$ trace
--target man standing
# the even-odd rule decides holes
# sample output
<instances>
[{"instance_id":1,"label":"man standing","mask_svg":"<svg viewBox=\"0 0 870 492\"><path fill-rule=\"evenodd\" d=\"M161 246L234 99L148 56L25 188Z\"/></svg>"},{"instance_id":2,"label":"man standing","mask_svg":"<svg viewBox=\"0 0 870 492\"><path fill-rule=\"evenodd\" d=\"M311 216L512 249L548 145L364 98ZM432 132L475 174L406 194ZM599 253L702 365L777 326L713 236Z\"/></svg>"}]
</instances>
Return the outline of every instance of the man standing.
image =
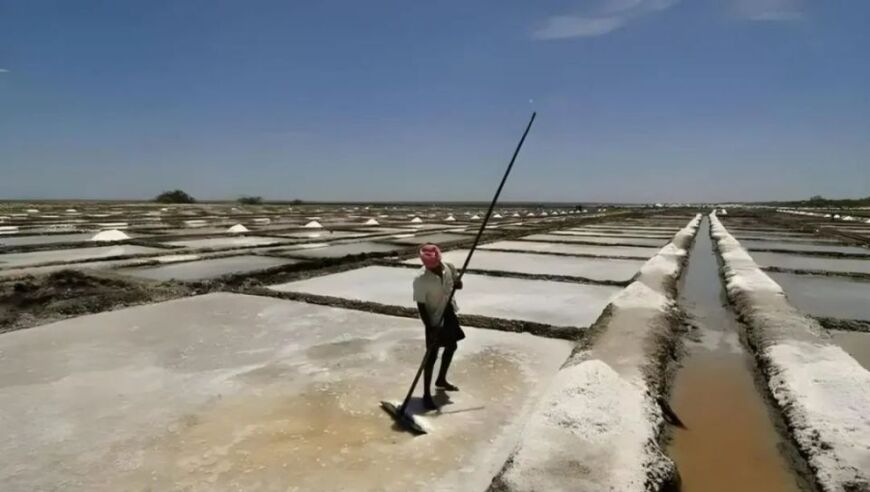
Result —
<instances>
[{"instance_id":1,"label":"man standing","mask_svg":"<svg viewBox=\"0 0 870 492\"><path fill-rule=\"evenodd\" d=\"M448 305L447 301L454 289L462 289L462 284L454 265L442 261L440 248L433 244L424 244L419 252L423 266L413 281L413 295L425 327L426 343L428 354L424 367L424 391L423 404L426 409L431 410L437 409L430 392L432 374L440 347L444 348L440 370L435 383L436 387L448 391L456 391L460 389L447 381L447 373L457 346L457 342L465 337L456 316L457 306L455 299Z\"/></svg>"}]
</instances>

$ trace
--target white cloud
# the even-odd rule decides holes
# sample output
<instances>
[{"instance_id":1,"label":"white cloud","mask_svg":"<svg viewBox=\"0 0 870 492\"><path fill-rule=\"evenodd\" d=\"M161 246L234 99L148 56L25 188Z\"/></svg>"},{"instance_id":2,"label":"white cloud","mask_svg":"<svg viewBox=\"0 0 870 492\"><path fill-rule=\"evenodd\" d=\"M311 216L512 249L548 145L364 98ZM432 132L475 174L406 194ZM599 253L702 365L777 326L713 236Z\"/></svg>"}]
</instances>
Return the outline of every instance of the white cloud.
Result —
<instances>
[{"instance_id":1,"label":"white cloud","mask_svg":"<svg viewBox=\"0 0 870 492\"><path fill-rule=\"evenodd\" d=\"M534 37L538 39L559 39L577 37L587 37L603 35L624 26L624 21L618 17L609 17L591 18L579 16L565 16L554 16L548 19L545 25L535 31Z\"/></svg>"},{"instance_id":2,"label":"white cloud","mask_svg":"<svg viewBox=\"0 0 870 492\"><path fill-rule=\"evenodd\" d=\"M802 0L733 0L733 7L737 16L751 20L758 21L793 21L803 18L803 9Z\"/></svg>"},{"instance_id":3,"label":"white cloud","mask_svg":"<svg viewBox=\"0 0 870 492\"><path fill-rule=\"evenodd\" d=\"M543 40L601 36L623 27L634 20L651 13L667 9L677 4L680 0L603 0L596 8L577 14L552 16L531 34L534 38Z\"/></svg>"},{"instance_id":4,"label":"white cloud","mask_svg":"<svg viewBox=\"0 0 870 492\"><path fill-rule=\"evenodd\" d=\"M7 73L11 71L9 70L4 68L0 68L0 73Z\"/></svg>"}]
</instances>

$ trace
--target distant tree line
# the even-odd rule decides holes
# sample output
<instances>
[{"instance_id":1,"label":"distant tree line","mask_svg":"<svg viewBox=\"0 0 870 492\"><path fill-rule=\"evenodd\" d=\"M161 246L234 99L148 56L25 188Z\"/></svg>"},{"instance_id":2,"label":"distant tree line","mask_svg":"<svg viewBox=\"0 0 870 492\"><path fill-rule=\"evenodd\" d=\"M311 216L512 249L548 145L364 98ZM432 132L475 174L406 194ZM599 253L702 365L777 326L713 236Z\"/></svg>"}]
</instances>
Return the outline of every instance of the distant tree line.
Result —
<instances>
[{"instance_id":1,"label":"distant tree line","mask_svg":"<svg viewBox=\"0 0 870 492\"><path fill-rule=\"evenodd\" d=\"M865 207L870 206L870 196L862 198L850 199L828 199L819 195L815 195L806 200L777 202L772 202L772 204L781 206L802 207L819 207L846 208Z\"/></svg>"},{"instance_id":2,"label":"distant tree line","mask_svg":"<svg viewBox=\"0 0 870 492\"><path fill-rule=\"evenodd\" d=\"M184 204L195 203L196 200L193 197L182 190L176 189L177 190L165 191L157 196L154 201L159 203L174 204Z\"/></svg>"},{"instance_id":3,"label":"distant tree line","mask_svg":"<svg viewBox=\"0 0 870 492\"><path fill-rule=\"evenodd\" d=\"M258 196L242 196L237 200L239 204L248 205L260 205L263 201L262 197Z\"/></svg>"},{"instance_id":4,"label":"distant tree line","mask_svg":"<svg viewBox=\"0 0 870 492\"><path fill-rule=\"evenodd\" d=\"M171 204L186 204L195 203L196 199L187 193L179 189L174 190L164 191L153 200L158 203ZM245 205L258 205L264 202L262 196L255 196L243 195L237 199L237 203ZM300 205L304 203L301 199L294 199L288 203L295 205Z\"/></svg>"}]
</instances>

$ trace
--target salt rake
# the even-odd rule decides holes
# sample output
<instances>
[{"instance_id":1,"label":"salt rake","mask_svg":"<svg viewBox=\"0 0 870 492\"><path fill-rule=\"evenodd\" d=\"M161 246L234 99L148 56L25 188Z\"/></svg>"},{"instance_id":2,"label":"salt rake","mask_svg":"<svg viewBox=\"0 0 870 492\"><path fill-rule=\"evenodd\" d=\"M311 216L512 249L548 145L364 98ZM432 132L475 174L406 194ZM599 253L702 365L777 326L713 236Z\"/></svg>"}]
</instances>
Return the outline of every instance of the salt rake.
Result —
<instances>
[{"instance_id":1,"label":"salt rake","mask_svg":"<svg viewBox=\"0 0 870 492\"><path fill-rule=\"evenodd\" d=\"M426 434L427 430L415 420L415 416L407 413L407 408L418 383L426 362L433 350L437 350L437 345L433 343L428 346L420 365L406 396L401 405L397 407L394 402L386 401L381 401L381 406L387 413L391 415L399 427L418 435ZM453 299L456 289L455 285L460 282L479 243L499 197L526 138L536 117L536 112L533 112L526 128L515 150L487 211L470 250L459 273L458 278L453 287L445 305L449 306ZM442 318L436 326L440 326L444 316L442 312Z\"/></svg>"}]
</instances>

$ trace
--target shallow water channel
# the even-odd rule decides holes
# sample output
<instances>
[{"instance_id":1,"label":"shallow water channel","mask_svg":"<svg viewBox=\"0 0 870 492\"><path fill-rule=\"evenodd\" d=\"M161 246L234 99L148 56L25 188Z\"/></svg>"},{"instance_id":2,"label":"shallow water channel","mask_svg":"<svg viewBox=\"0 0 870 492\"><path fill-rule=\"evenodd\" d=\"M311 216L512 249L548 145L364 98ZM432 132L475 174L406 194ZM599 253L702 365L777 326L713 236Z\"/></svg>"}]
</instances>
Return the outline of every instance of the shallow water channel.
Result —
<instances>
[{"instance_id":1,"label":"shallow water channel","mask_svg":"<svg viewBox=\"0 0 870 492\"><path fill-rule=\"evenodd\" d=\"M719 276L718 264L709 235L709 222L705 218L701 225L680 285L680 305L687 315L690 328L686 343L687 350L674 382L671 397L671 406L687 428L674 428L668 452L676 463L682 480L681 490L685 492L744 491L805 491L805 486L782 450L787 448L777 430L774 418L756 382L751 355L745 351L741 342L742 327L729 308Z\"/></svg>"}]
</instances>

